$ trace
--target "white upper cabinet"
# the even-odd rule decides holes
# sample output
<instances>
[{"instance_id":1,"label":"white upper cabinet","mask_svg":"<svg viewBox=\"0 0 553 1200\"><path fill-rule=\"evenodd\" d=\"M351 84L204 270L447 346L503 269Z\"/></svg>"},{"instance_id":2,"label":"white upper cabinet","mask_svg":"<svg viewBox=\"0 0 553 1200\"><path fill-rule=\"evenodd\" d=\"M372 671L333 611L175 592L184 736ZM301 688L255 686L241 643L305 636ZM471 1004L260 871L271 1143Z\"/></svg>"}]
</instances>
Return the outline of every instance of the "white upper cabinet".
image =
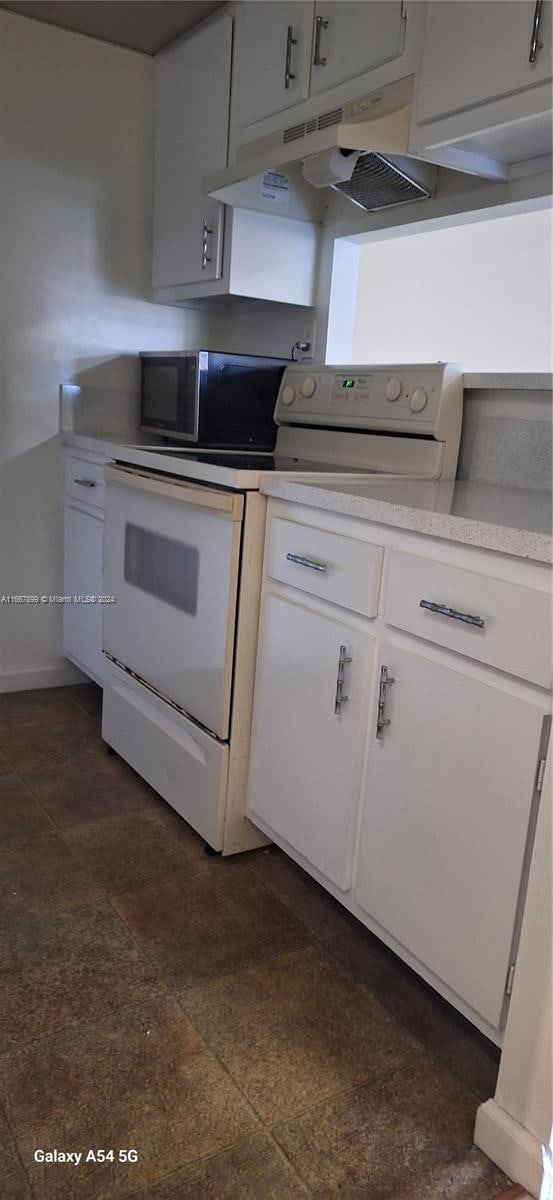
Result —
<instances>
[{"instance_id":1,"label":"white upper cabinet","mask_svg":"<svg viewBox=\"0 0 553 1200\"><path fill-rule=\"evenodd\" d=\"M235 105L234 119L239 130L254 126L305 101L326 93L339 86L366 76L380 66L403 54L406 23L401 0L387 0L379 3L368 0L318 0L315 4L297 0L244 0L237 13L237 41L234 71ZM369 85L370 81L365 78L359 86L363 92Z\"/></svg>"},{"instance_id":2,"label":"white upper cabinet","mask_svg":"<svg viewBox=\"0 0 553 1200\"><path fill-rule=\"evenodd\" d=\"M306 220L285 218L271 211L253 212L242 209L230 210L204 191L204 177L227 166L233 31L233 19L225 14L207 22L183 41L156 57L154 218L153 223L152 278L153 299L162 303L187 303L224 296L246 297L309 306L313 303L317 263L318 230ZM254 45L275 47L275 35L270 26L282 8L311 10L309 5L251 4L252 10L263 10L270 22L267 30L258 17L247 58L251 60L259 104L263 97L263 82L272 78L276 89L278 77L267 72ZM284 53L278 82L284 90ZM292 46L294 64L297 47Z\"/></svg>"},{"instance_id":3,"label":"white upper cabinet","mask_svg":"<svg viewBox=\"0 0 553 1200\"><path fill-rule=\"evenodd\" d=\"M224 15L156 59L155 180L152 279L153 288L205 282L220 277L222 268L223 224L224 206L202 192L203 175L226 165L227 155L232 43L232 19Z\"/></svg>"},{"instance_id":4,"label":"white upper cabinet","mask_svg":"<svg viewBox=\"0 0 553 1200\"><path fill-rule=\"evenodd\" d=\"M237 36L236 94L238 125L248 126L286 109L307 98L309 91L310 60L312 43L313 3L298 0L247 0L239 9Z\"/></svg>"},{"instance_id":5,"label":"white upper cabinet","mask_svg":"<svg viewBox=\"0 0 553 1200\"><path fill-rule=\"evenodd\" d=\"M434 0L428 7L418 110L419 121L430 120L522 90L549 79L551 75L551 47L550 40L551 2L543 3L540 30L541 49L536 48L535 62L529 62L535 0L463 0L454 2Z\"/></svg>"},{"instance_id":6,"label":"white upper cabinet","mask_svg":"<svg viewBox=\"0 0 553 1200\"><path fill-rule=\"evenodd\" d=\"M508 162L520 161L550 152L551 144L550 126L552 59L552 0L537 5L534 0L432 0L427 9L422 66L419 79L414 148L452 143L481 134L480 139L463 145L463 149L490 155ZM493 132L503 127L509 130L500 135Z\"/></svg>"},{"instance_id":7,"label":"white upper cabinet","mask_svg":"<svg viewBox=\"0 0 553 1200\"><path fill-rule=\"evenodd\" d=\"M400 0L388 0L384 2L350 2L346 0L318 0L315 6L315 22L312 59L311 94L319 94L366 73L403 53L405 23Z\"/></svg>"}]
</instances>

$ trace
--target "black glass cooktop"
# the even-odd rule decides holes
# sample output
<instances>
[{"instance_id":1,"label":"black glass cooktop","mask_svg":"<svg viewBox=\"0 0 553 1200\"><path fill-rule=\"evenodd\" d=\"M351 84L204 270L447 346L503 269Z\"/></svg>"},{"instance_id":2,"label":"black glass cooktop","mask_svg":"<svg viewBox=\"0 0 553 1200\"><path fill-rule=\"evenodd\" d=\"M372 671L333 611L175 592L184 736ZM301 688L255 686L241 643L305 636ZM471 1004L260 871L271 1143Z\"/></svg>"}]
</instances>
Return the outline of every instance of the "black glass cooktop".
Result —
<instances>
[{"instance_id":1,"label":"black glass cooktop","mask_svg":"<svg viewBox=\"0 0 553 1200\"><path fill-rule=\"evenodd\" d=\"M266 453L214 452L195 453L188 450L171 449L163 449L163 454L167 454L176 459L244 471L250 470L267 472L278 471L289 473L321 472L346 474L353 473L371 473L367 468L348 466Z\"/></svg>"}]
</instances>

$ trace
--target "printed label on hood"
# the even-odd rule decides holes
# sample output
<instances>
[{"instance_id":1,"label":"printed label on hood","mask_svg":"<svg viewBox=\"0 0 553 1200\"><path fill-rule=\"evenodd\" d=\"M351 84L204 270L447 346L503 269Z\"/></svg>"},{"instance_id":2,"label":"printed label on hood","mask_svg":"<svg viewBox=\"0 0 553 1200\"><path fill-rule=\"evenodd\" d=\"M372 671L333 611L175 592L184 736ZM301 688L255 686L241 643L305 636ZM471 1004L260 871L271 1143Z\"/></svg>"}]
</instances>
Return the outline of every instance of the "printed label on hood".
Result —
<instances>
[{"instance_id":1,"label":"printed label on hood","mask_svg":"<svg viewBox=\"0 0 553 1200\"><path fill-rule=\"evenodd\" d=\"M270 200L278 204L289 204L290 182L288 176L272 171L268 171L262 176L261 187L261 196L265 199Z\"/></svg>"}]
</instances>

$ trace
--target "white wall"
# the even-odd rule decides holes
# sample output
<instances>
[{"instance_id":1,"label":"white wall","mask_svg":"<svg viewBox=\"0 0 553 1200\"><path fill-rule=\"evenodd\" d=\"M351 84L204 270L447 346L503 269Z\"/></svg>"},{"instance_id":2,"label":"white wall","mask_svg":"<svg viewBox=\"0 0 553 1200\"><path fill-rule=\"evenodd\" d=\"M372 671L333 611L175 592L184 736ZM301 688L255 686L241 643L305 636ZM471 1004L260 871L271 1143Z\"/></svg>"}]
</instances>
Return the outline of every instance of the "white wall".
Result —
<instances>
[{"instance_id":1,"label":"white wall","mask_svg":"<svg viewBox=\"0 0 553 1200\"><path fill-rule=\"evenodd\" d=\"M59 382L71 382L127 392L138 387L137 350L198 346L288 354L292 340L302 336L306 311L263 305L216 314L154 305L148 301L151 199L152 97L152 59L0 10L0 593L59 594L62 590L62 504L60 455L57 438ZM60 649L60 608L0 605L0 691L72 677Z\"/></svg>"},{"instance_id":2,"label":"white wall","mask_svg":"<svg viewBox=\"0 0 553 1200\"><path fill-rule=\"evenodd\" d=\"M441 360L460 362L465 371L550 371L552 363L551 325L552 319L551 276L552 236L550 209L491 218L484 214L482 220L367 243L360 248L357 300L352 341L352 360L361 363L425 361Z\"/></svg>"},{"instance_id":3,"label":"white wall","mask_svg":"<svg viewBox=\"0 0 553 1200\"><path fill-rule=\"evenodd\" d=\"M151 101L151 59L4 12L0 12L1 162L0 228L2 301L0 407L2 459L0 593L57 593L61 592L62 506L57 438L59 382L68 380L125 390L137 386L136 351L142 348L172 348L205 339L203 319L196 314L147 303L150 207ZM59 649L60 611L54 607L0 607L0 688L10 689L28 675L29 682L47 681L49 669L63 665Z\"/></svg>"},{"instance_id":4,"label":"white wall","mask_svg":"<svg viewBox=\"0 0 553 1200\"><path fill-rule=\"evenodd\" d=\"M476 1143L513 1178L543 1200L553 1197L553 988L552 925L553 907L552 884L553 808L553 784L550 754L542 792L513 989L505 1035L495 1098L486 1102L478 1111L475 1136Z\"/></svg>"}]
</instances>

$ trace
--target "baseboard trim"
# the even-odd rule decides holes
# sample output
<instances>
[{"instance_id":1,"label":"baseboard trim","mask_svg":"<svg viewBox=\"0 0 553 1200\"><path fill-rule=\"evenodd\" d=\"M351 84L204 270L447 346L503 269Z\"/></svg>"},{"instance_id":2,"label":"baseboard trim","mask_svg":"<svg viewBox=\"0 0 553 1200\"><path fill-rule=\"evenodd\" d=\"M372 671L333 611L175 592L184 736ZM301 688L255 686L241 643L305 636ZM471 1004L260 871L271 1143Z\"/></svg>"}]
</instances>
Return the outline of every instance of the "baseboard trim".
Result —
<instances>
[{"instance_id":1,"label":"baseboard trim","mask_svg":"<svg viewBox=\"0 0 553 1200\"><path fill-rule=\"evenodd\" d=\"M513 1180L523 1186L535 1197L539 1197L543 1176L542 1153L542 1145L533 1135L513 1118L492 1098L479 1107L477 1114L474 1138L476 1145Z\"/></svg>"},{"instance_id":2,"label":"baseboard trim","mask_svg":"<svg viewBox=\"0 0 553 1200\"><path fill-rule=\"evenodd\" d=\"M67 662L56 665L5 670L0 670L0 694L26 690L47 688L71 685L86 681L87 677L73 665Z\"/></svg>"}]
</instances>

